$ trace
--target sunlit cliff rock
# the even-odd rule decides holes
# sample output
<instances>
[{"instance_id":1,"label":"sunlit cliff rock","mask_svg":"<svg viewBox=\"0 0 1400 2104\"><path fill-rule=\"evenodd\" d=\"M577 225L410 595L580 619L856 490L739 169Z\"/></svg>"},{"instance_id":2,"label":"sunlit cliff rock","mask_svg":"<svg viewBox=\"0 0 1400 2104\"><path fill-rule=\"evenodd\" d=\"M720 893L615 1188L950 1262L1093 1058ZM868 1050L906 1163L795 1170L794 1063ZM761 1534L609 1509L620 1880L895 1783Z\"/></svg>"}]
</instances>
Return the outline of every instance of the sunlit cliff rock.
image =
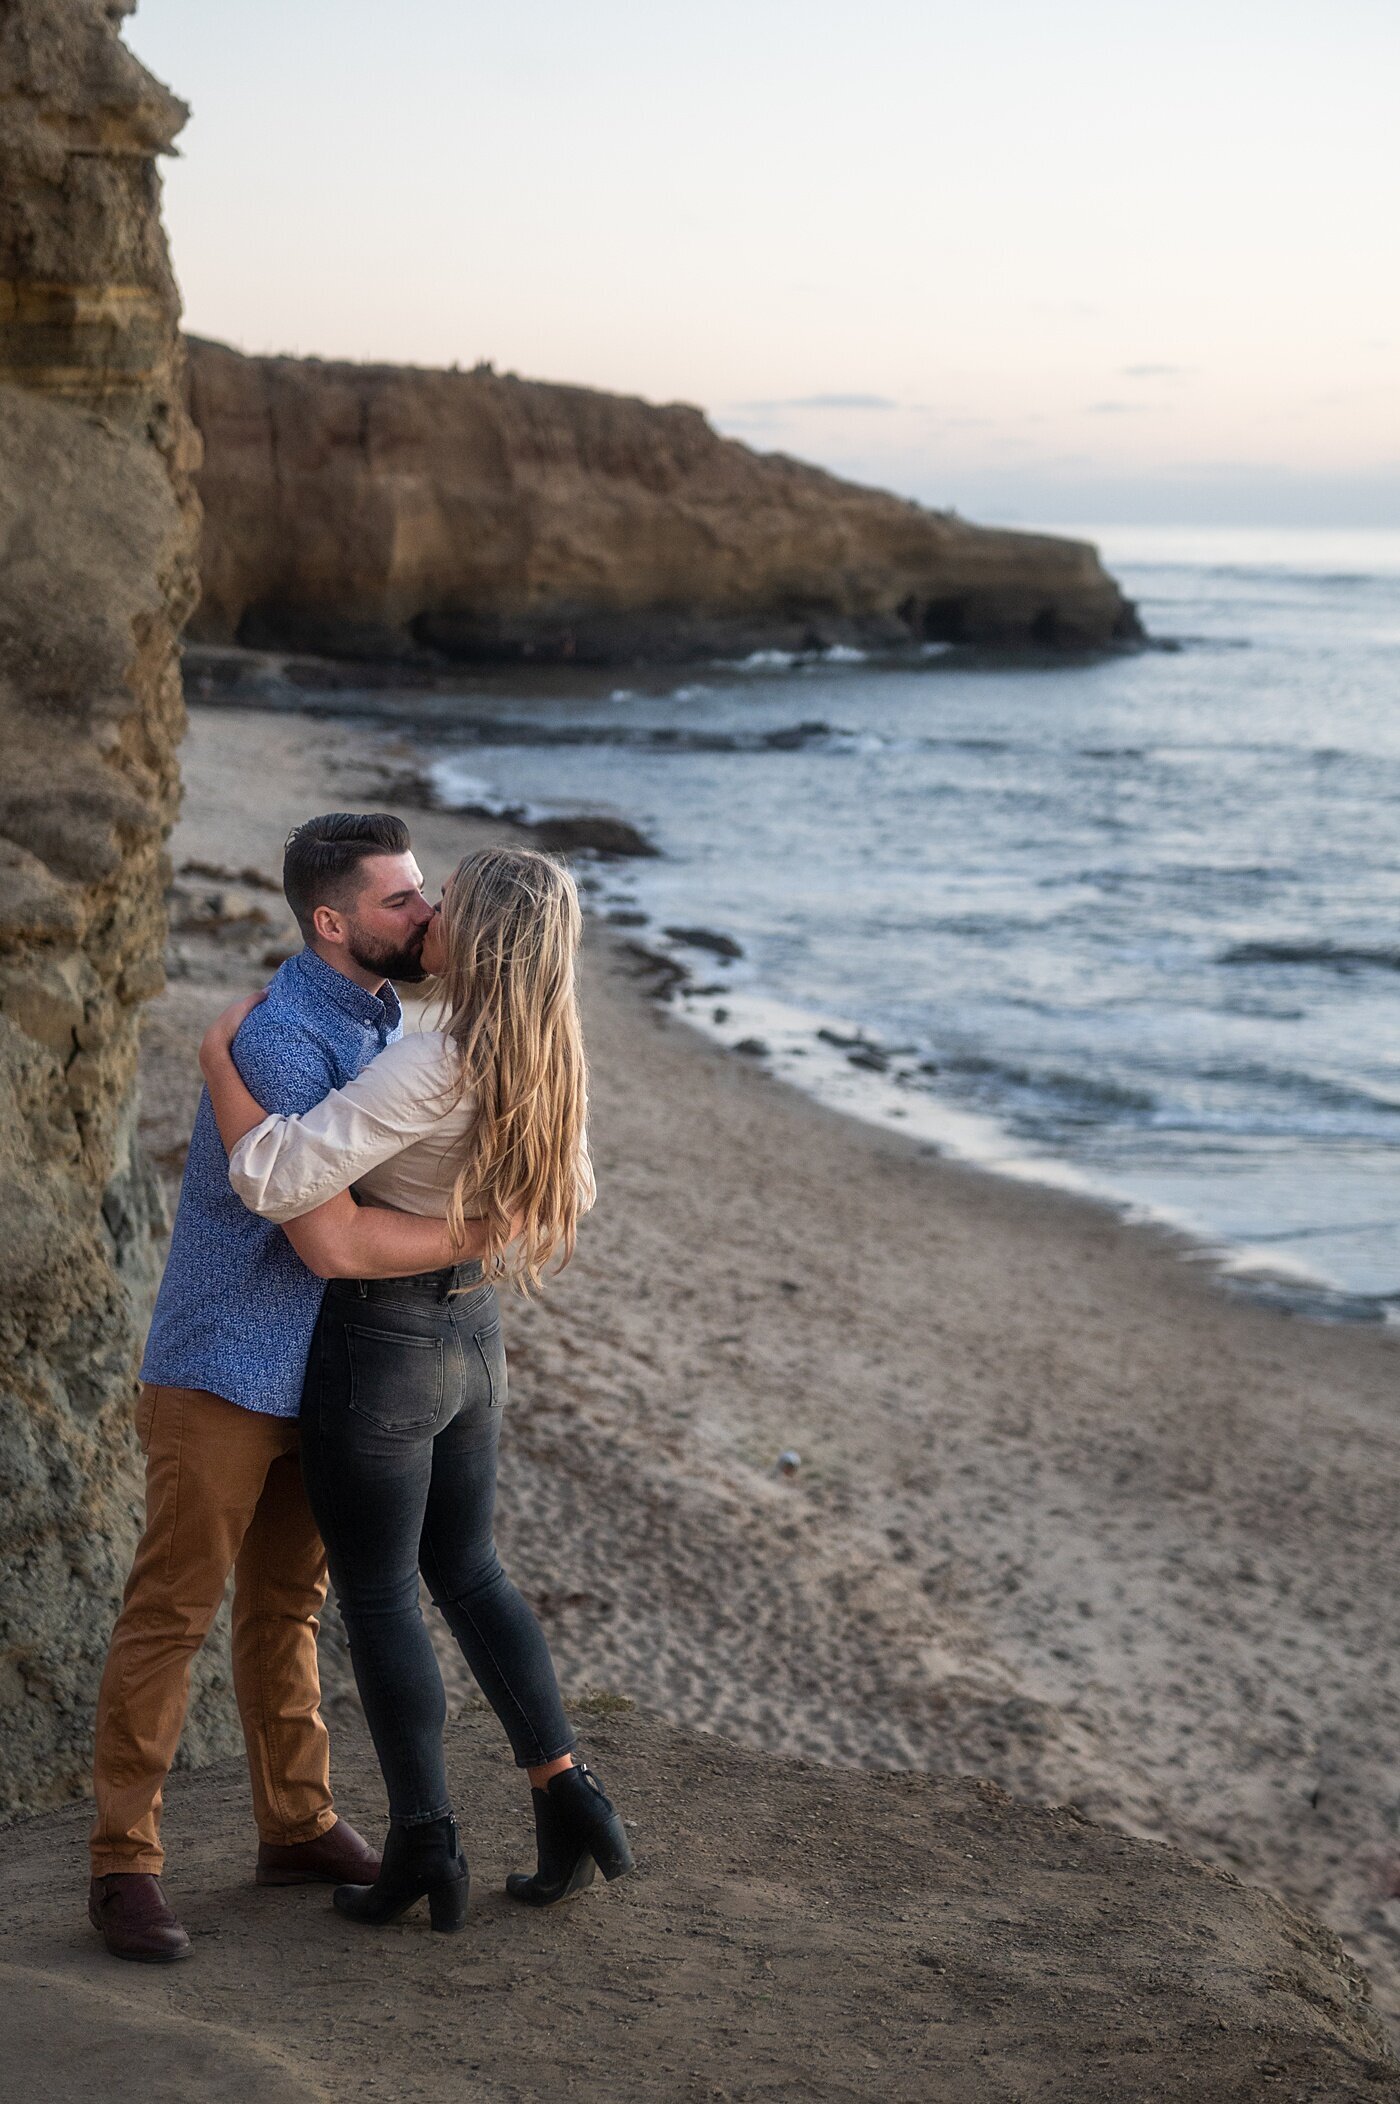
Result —
<instances>
[{"instance_id":1,"label":"sunlit cliff rock","mask_svg":"<svg viewBox=\"0 0 1400 2104\"><path fill-rule=\"evenodd\" d=\"M429 652L449 659L617 661L850 645L884 647L942 641L1061 647L1097 646L1138 636L1136 616L1087 543L984 528L717 435L699 410L495 374L244 356L217 344L190 341L190 403L204 442L202 602L191 632L199 641L387 660Z\"/></svg>"},{"instance_id":2,"label":"sunlit cliff rock","mask_svg":"<svg viewBox=\"0 0 1400 2104\"><path fill-rule=\"evenodd\" d=\"M160 223L156 157L170 148L187 112L121 45L122 6L103 0L10 0L0 13L0 740L0 1479L0 1805L53 1802L83 1782L96 1684L130 1546L140 1484L127 1420L154 1253L155 1186L133 1146L138 1012L162 983L164 840L178 797L175 746L184 726L175 640L195 597L193 468L198 448L182 405L177 300Z\"/></svg>"}]
</instances>

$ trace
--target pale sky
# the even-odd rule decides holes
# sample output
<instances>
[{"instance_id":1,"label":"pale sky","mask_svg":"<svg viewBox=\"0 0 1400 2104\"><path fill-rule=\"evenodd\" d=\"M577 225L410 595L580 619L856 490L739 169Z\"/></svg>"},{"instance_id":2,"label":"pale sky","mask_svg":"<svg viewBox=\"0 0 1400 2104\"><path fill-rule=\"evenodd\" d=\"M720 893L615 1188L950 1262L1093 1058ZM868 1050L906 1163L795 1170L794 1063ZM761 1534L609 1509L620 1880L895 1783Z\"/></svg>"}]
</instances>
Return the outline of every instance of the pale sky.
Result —
<instances>
[{"instance_id":1,"label":"pale sky","mask_svg":"<svg viewBox=\"0 0 1400 2104\"><path fill-rule=\"evenodd\" d=\"M142 0L127 40L193 110L179 160L166 165L166 211L190 329L251 350L496 368L702 406L723 431L981 518L1057 525L1129 521L1400 526L1399 3L1377 0L712 0L522 0L487 10L458 0Z\"/></svg>"}]
</instances>

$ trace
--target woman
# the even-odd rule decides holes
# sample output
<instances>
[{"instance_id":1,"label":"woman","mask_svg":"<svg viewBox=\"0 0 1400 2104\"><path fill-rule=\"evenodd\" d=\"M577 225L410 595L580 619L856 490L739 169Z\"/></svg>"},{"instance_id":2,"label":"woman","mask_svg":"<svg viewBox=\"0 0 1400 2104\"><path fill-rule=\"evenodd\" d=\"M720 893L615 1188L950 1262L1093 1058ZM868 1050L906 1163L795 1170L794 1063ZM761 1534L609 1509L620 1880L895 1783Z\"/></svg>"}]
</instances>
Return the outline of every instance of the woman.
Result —
<instances>
[{"instance_id":1,"label":"woman","mask_svg":"<svg viewBox=\"0 0 1400 2104\"><path fill-rule=\"evenodd\" d=\"M511 1896L540 1907L569 1897L591 1883L595 1864L611 1880L634 1867L622 1821L575 1750L547 1645L533 1613L500 1566L492 1536L496 1460L507 1374L493 1280L536 1291L549 1262L570 1260L578 1215L594 1198L584 1127L586 1070L574 981L581 917L572 878L546 855L486 849L460 863L424 942L423 964L442 992L443 1028L389 1045L358 1078L301 1117L265 1116L234 1067L230 1045L250 1002L236 1004L206 1034L200 1058L237 1192L259 1215L279 1221L302 1217L351 1186L370 1202L445 1218L459 1243L472 1225L484 1258L406 1280L331 1281L311 1348L301 1410L303 1470L350 1642L356 1680L389 1792L390 1827L377 1883L335 1890L337 1909L358 1922L388 1923L426 1895L434 1929L457 1930L465 1919L468 1880L444 1773L444 1686L419 1606L419 1570L530 1779L538 1845L538 1869L506 1880Z\"/></svg>"}]
</instances>

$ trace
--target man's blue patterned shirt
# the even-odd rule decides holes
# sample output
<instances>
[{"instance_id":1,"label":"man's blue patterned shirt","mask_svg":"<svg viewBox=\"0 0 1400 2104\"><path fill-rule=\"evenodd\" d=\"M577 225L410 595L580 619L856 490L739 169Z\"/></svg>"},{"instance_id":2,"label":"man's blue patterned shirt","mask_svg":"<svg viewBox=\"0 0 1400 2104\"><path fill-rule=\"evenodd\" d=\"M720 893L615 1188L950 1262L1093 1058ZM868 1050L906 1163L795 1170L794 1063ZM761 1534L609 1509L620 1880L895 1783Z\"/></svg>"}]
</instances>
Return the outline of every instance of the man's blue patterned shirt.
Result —
<instances>
[{"instance_id":1,"label":"man's blue patterned shirt","mask_svg":"<svg viewBox=\"0 0 1400 2104\"><path fill-rule=\"evenodd\" d=\"M228 1182L228 1164L207 1091L201 1095L167 1261L147 1341L140 1377L149 1384L201 1389L257 1412L288 1418L298 1414L305 1367L326 1284L303 1265L280 1228L247 1210ZM402 1035L402 1011L391 985L375 997L360 988L308 949L281 965L264 1002L248 1015L234 1042L234 1059L249 1089L269 1114L301 1114L356 1076L384 1047Z\"/></svg>"}]
</instances>

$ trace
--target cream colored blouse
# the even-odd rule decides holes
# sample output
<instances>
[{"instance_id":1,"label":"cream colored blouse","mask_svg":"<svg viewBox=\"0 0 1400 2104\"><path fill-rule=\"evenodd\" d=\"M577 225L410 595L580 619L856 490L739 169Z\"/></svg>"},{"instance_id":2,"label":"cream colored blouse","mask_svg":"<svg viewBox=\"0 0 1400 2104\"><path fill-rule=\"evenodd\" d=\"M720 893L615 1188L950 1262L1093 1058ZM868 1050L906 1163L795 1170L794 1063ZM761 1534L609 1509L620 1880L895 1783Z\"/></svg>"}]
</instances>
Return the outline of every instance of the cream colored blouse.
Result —
<instances>
[{"instance_id":1,"label":"cream colored blouse","mask_svg":"<svg viewBox=\"0 0 1400 2104\"><path fill-rule=\"evenodd\" d=\"M229 1165L230 1184L246 1206L276 1223L298 1218L348 1187L369 1202L424 1216L444 1217L475 1111L471 1096L462 1094L457 1050L443 1032L409 1034L377 1055L357 1078L302 1115L269 1116L236 1144ZM580 1159L580 1211L587 1211L595 1197L594 1179L585 1139Z\"/></svg>"}]
</instances>

